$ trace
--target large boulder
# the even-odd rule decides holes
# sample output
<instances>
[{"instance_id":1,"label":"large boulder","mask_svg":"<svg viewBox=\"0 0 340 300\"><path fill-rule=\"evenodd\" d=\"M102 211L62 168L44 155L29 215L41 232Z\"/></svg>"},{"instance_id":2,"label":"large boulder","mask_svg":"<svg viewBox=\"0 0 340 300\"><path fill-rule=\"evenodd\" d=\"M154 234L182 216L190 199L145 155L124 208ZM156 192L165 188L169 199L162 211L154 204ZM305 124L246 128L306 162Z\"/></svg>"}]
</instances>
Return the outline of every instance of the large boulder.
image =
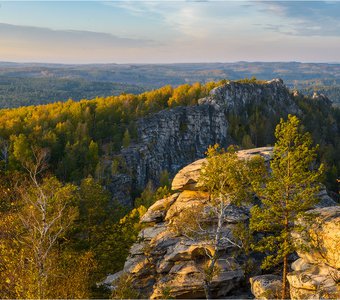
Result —
<instances>
[{"instance_id":1,"label":"large boulder","mask_svg":"<svg viewBox=\"0 0 340 300\"><path fill-rule=\"evenodd\" d=\"M153 204L144 215L141 219L141 223L156 223L161 222L164 220L166 213L169 208L175 201L178 197L180 193L176 193L166 198L160 200Z\"/></svg>"},{"instance_id":2,"label":"large boulder","mask_svg":"<svg viewBox=\"0 0 340 300\"><path fill-rule=\"evenodd\" d=\"M203 164L206 163L206 159L200 159L190 164L179 171L174 178L172 182L172 190L177 190L182 191L186 189L189 190L195 190L198 188L197 184L201 169Z\"/></svg>"},{"instance_id":3,"label":"large boulder","mask_svg":"<svg viewBox=\"0 0 340 300\"><path fill-rule=\"evenodd\" d=\"M172 220L181 214L181 213L189 208L193 209L194 207L197 209L206 205L209 200L209 194L205 192L201 191L192 191L184 190L178 197L176 201L168 210L166 214L165 219L167 221L172 222Z\"/></svg>"},{"instance_id":4,"label":"large boulder","mask_svg":"<svg viewBox=\"0 0 340 300\"><path fill-rule=\"evenodd\" d=\"M281 295L282 279L280 276L269 274L265 275L261 275L250 278L251 290L256 299L263 300L272 299L276 299L280 298Z\"/></svg>"},{"instance_id":5,"label":"large boulder","mask_svg":"<svg viewBox=\"0 0 340 300\"><path fill-rule=\"evenodd\" d=\"M308 212L313 220L299 220L303 223L310 222L308 225L309 231L302 234L294 233L294 237L300 242L304 243L308 246L306 251L299 250L297 254L307 262L314 264L322 264L327 265L336 269L340 269L340 206L333 206L331 207L317 208Z\"/></svg>"},{"instance_id":6,"label":"large boulder","mask_svg":"<svg viewBox=\"0 0 340 300\"><path fill-rule=\"evenodd\" d=\"M290 284L290 294L292 299L340 299L340 286L338 282L340 278L340 270L335 269L325 265L321 265L311 264L307 262L302 258L300 258L292 264L293 271L288 274L287 278Z\"/></svg>"},{"instance_id":7,"label":"large boulder","mask_svg":"<svg viewBox=\"0 0 340 300\"><path fill-rule=\"evenodd\" d=\"M340 210L340 206L330 206L332 207L317 208L310 211L311 220L309 226L309 231L302 234L293 234L297 240L304 243L308 246L305 251L301 250L297 253L301 257L292 264L293 271L288 274L287 278L290 284L290 293L292 299L340 299ZM306 220L300 220L300 223L306 223Z\"/></svg>"}]
</instances>

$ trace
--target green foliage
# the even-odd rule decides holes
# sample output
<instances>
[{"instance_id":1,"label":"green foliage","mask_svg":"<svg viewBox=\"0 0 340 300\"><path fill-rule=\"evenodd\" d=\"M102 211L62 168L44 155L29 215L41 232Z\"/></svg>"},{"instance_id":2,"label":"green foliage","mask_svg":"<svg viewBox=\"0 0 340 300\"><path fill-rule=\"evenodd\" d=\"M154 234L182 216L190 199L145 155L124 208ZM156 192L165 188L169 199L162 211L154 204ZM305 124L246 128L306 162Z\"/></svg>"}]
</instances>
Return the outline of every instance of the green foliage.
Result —
<instances>
[{"instance_id":1,"label":"green foliage","mask_svg":"<svg viewBox=\"0 0 340 300\"><path fill-rule=\"evenodd\" d=\"M139 197L135 199L135 207L143 206L147 208L148 208L158 200L162 199L166 197L170 196L170 190L169 186L165 185L160 187L156 190L154 189L151 181L149 181L147 185ZM166 177L164 177L163 180L166 184Z\"/></svg>"},{"instance_id":2,"label":"green foliage","mask_svg":"<svg viewBox=\"0 0 340 300\"><path fill-rule=\"evenodd\" d=\"M169 172L167 170L163 170L160 175L160 186L162 187L166 187L170 188L171 183L170 185Z\"/></svg>"},{"instance_id":3,"label":"green foliage","mask_svg":"<svg viewBox=\"0 0 340 300\"><path fill-rule=\"evenodd\" d=\"M317 149L318 157L318 161L324 164L325 168L325 175L322 181L326 184L327 188L337 193L338 193L339 189L335 180L340 176L340 134L338 129L340 122L340 109L332 107L328 104L323 102L300 96L296 96L295 101L303 112L301 116L301 121L306 131L310 132L314 141L319 144L319 148Z\"/></svg>"},{"instance_id":4,"label":"green foliage","mask_svg":"<svg viewBox=\"0 0 340 300\"><path fill-rule=\"evenodd\" d=\"M220 149L218 144L209 147L207 153L207 162L201 170L199 182L202 182L202 187L210 193L212 199L217 199L218 202L222 198L226 203L239 205L250 199L249 194L250 190L245 188L248 184L247 169L247 165L245 161L238 159L237 154L234 147L229 147L227 152Z\"/></svg>"},{"instance_id":5,"label":"green foliage","mask_svg":"<svg viewBox=\"0 0 340 300\"><path fill-rule=\"evenodd\" d=\"M87 80L79 78L57 78L53 76L49 78L41 77L41 73L36 77L30 77L31 74L25 73L25 75L13 76L13 73L9 76L0 76L0 108L36 105L60 101L66 101L71 98L76 101L86 98L90 99L101 95L101 97L120 94L124 92L129 93L141 93L144 89L138 86L126 83L106 82L99 82L98 79L91 80ZM41 72L45 73L46 71Z\"/></svg>"},{"instance_id":6,"label":"green foliage","mask_svg":"<svg viewBox=\"0 0 340 300\"><path fill-rule=\"evenodd\" d=\"M180 106L185 106L197 104L197 101L201 98L208 96L210 90L217 86L217 85L221 85L221 83L217 83L211 82L207 84L202 86L202 84L198 82L191 85L187 84L181 85L175 89L174 90L172 95L169 99L168 102L168 106L171 107Z\"/></svg>"},{"instance_id":7,"label":"green foliage","mask_svg":"<svg viewBox=\"0 0 340 300\"><path fill-rule=\"evenodd\" d=\"M246 243L248 237L245 234L237 238L230 237L224 226L227 209L232 205L241 206L239 205L251 202L253 198L249 174L252 174L251 166L253 165L252 160L239 159L234 146L229 146L228 151L220 150L218 144L208 148L207 155L207 162L202 166L199 179L199 183L203 190L207 192L209 198L208 207L204 205L190 208L191 216L186 212L180 214L179 220L184 217L183 230L188 232L187 236L192 236L192 231L199 239L204 241L207 249L212 250L204 267L204 288L207 299L211 299L211 287L213 282L213 278L219 274L220 270L217 263L220 256L220 249L225 248L226 243L233 247L242 249L240 243L245 242L245 251L248 251Z\"/></svg>"},{"instance_id":8,"label":"green foliage","mask_svg":"<svg viewBox=\"0 0 340 300\"><path fill-rule=\"evenodd\" d=\"M123 267L126 259L129 253L129 250L132 245L137 239L139 233L143 226L139 222L141 217L145 214L146 208L142 206L139 207L134 209L123 217L117 222L105 228L105 240L97 246L97 251L100 253L102 262L106 261L107 263L102 265L102 270L101 274L103 278L107 274L116 272L121 271Z\"/></svg>"},{"instance_id":9,"label":"green foliage","mask_svg":"<svg viewBox=\"0 0 340 300\"><path fill-rule=\"evenodd\" d=\"M237 81L238 83L247 84L263 84L267 82L264 80L259 80L254 76L253 75L250 79L246 77L246 78L238 80Z\"/></svg>"},{"instance_id":10,"label":"green foliage","mask_svg":"<svg viewBox=\"0 0 340 300\"><path fill-rule=\"evenodd\" d=\"M218 83L210 83L203 85L197 83L191 86L187 85L174 88L170 86L165 86L159 89L137 95L129 94L121 94L120 96L98 97L92 100L83 100L76 102L70 100L63 103L59 102L45 105L0 110L0 132L1 142L5 141L9 143L10 156L9 163L11 170L19 168L18 160L31 156L31 147L48 148L50 153L49 167L58 178L65 181L78 182L89 175L98 175L102 172L99 157L106 150L109 143L111 153L120 151L122 147L127 148L133 139L137 138L136 120L150 113L156 112L169 107L168 101L172 102L169 106L184 105L194 105L200 97L207 95L211 89L218 85Z\"/></svg>"},{"instance_id":11,"label":"green foliage","mask_svg":"<svg viewBox=\"0 0 340 300\"><path fill-rule=\"evenodd\" d=\"M316 195L319 189L319 180L323 169L321 165L318 169L315 165L316 153L316 148L312 148L312 140L309 133L303 133L299 119L295 116L289 115L286 122L282 119L276 128L275 135L277 139L274 149L274 155L270 165L272 171L265 176L259 177L253 182L254 189L261 201L261 205L254 206L251 211L250 229L254 232L260 232L265 234L258 243L254 245L254 249L267 254L265 259L262 264L263 269L270 268L284 261L283 280L284 283L283 290L285 292L285 285L287 270L287 259L288 255L294 252L298 246L292 239L291 234L296 228L293 223L306 214L306 210L312 208L317 201Z\"/></svg>"},{"instance_id":12,"label":"green foliage","mask_svg":"<svg viewBox=\"0 0 340 300\"><path fill-rule=\"evenodd\" d=\"M131 140L130 134L128 129L126 129L124 133L122 144L123 147L125 148L129 147Z\"/></svg>"},{"instance_id":13,"label":"green foliage","mask_svg":"<svg viewBox=\"0 0 340 300\"><path fill-rule=\"evenodd\" d=\"M30 181L26 181L24 177L20 176L11 180L2 177L1 184L16 197L0 198L1 202L10 201L10 205L0 212L0 253L1 257L0 266L0 298L88 298L90 294L90 275L94 270L96 266L91 252L83 253L69 251L68 232L78 215L76 204L75 186L61 183L54 177L46 177L42 180L37 178L35 173L30 170ZM16 181L21 178L20 182Z\"/></svg>"},{"instance_id":14,"label":"green foliage","mask_svg":"<svg viewBox=\"0 0 340 300\"><path fill-rule=\"evenodd\" d=\"M112 299L136 299L140 298L140 296L139 292L132 287L132 280L131 276L127 274L122 274L117 281L113 283L116 287L113 292L111 296Z\"/></svg>"}]
</instances>

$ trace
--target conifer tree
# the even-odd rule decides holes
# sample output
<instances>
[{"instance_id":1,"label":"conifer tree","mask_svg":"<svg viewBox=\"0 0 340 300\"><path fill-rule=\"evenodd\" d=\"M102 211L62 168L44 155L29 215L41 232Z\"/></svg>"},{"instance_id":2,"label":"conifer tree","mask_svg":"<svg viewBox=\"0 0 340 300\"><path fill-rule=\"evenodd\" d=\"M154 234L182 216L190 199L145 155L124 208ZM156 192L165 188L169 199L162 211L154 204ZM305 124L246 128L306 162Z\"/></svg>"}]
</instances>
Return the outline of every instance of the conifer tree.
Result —
<instances>
[{"instance_id":1,"label":"conifer tree","mask_svg":"<svg viewBox=\"0 0 340 300\"><path fill-rule=\"evenodd\" d=\"M316 204L317 200L316 194L319 188L318 181L322 172L323 167L316 168L315 164L316 152L316 148L312 146L312 140L309 133L303 133L299 119L295 116L289 115L286 122L282 119L276 128L275 135L277 139L274 149L273 158L270 164L271 170L267 177L254 183L255 190L261 201L261 205L252 207L251 214L250 227L253 232L261 232L266 234L255 246L255 249L268 254L262 264L262 268L269 268L277 265L283 262L282 287L282 300L288 297L286 280L286 276L288 271L288 255L292 253L300 246L293 242L291 235L292 232L297 229L293 222L305 215L305 212ZM307 228L299 228L299 230L304 230Z\"/></svg>"},{"instance_id":2,"label":"conifer tree","mask_svg":"<svg viewBox=\"0 0 340 300\"><path fill-rule=\"evenodd\" d=\"M124 133L124 134L122 142L122 146L125 148L129 147L130 143L131 143L131 139L130 134L128 129L126 129Z\"/></svg>"}]
</instances>

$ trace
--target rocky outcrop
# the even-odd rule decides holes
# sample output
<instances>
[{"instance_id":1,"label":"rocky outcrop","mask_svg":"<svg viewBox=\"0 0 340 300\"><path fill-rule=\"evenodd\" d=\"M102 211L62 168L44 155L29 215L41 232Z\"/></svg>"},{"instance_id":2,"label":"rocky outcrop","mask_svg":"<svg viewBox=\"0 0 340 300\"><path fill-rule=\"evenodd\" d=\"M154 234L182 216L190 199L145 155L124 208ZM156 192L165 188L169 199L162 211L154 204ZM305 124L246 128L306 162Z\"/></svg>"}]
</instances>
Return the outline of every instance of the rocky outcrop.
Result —
<instances>
[{"instance_id":1,"label":"rocky outcrop","mask_svg":"<svg viewBox=\"0 0 340 300\"><path fill-rule=\"evenodd\" d=\"M314 92L312 96L312 99L316 101L318 101L322 103L328 105L326 106L330 106L332 105L332 101L326 96L323 94L317 93L319 92Z\"/></svg>"},{"instance_id":2,"label":"rocky outcrop","mask_svg":"<svg viewBox=\"0 0 340 300\"><path fill-rule=\"evenodd\" d=\"M225 85L213 89L208 97L199 100L199 104L209 104L225 111L232 111L236 113L244 113L244 108L250 105L257 105L262 106L262 109L274 112L282 111L282 112L295 114L299 113L299 110L293 101L289 91L285 86L281 79L272 79L274 80L268 81L264 84L248 83L247 84L234 82L229 82Z\"/></svg>"},{"instance_id":3,"label":"rocky outcrop","mask_svg":"<svg viewBox=\"0 0 340 300\"><path fill-rule=\"evenodd\" d=\"M191 190L195 190L199 188L200 184L198 181L200 175L200 171L204 163L206 163L206 159L200 159L188 165L179 171L174 178L172 182L172 189L181 191L187 189ZM255 155L259 155L264 158L265 162L269 161L272 155L273 147L260 147L262 148L257 148L239 151L237 154L240 159L247 159Z\"/></svg>"},{"instance_id":4,"label":"rocky outcrop","mask_svg":"<svg viewBox=\"0 0 340 300\"><path fill-rule=\"evenodd\" d=\"M309 246L305 251L298 251L300 258L292 264L293 272L289 273L287 277L290 284L290 291L292 299L340 299L340 207L336 206L330 207L318 208L310 211L312 218L308 235L295 234L295 238L300 242L303 242Z\"/></svg>"},{"instance_id":5,"label":"rocky outcrop","mask_svg":"<svg viewBox=\"0 0 340 300\"><path fill-rule=\"evenodd\" d=\"M204 283L205 278L204 267L208 256L215 252L212 241L206 238L203 239L190 235L191 222L201 217L200 222L204 228L213 228L218 220L210 214L209 197L208 193L200 189L199 180L200 171L206 159L201 159L190 164L178 172L173 181L172 188L176 193L153 204L142 218L141 222L146 227L139 233L138 240L131 248L123 272L118 274L130 277L132 286L145 298L159 299L168 297L175 298L205 298ZM239 287L245 282L244 273L245 262L253 264L252 270L254 275L258 275L260 262L255 256L245 257L235 244L226 241L218 250L219 258L217 262L218 272L213 276L212 285L212 297L219 298L230 296L238 297ZM326 246L333 250L331 255L326 249L323 253L332 263L327 266L329 271L337 276L331 269L335 266L336 258L334 254L338 244L332 243L331 236L336 237L339 232L338 228L333 226L339 215L339 207L334 206L325 208L316 208L322 213L318 216L322 221L320 226L315 228L317 236L330 237L324 241ZM248 223L250 207L244 206L240 207L229 205L225 211L222 232L223 236L235 241L234 230L239 222ZM276 297L281 279L271 275L263 275L252 278L252 290L258 299L268 299ZM272 155L272 147L260 148L238 151L238 158L247 160L256 155L262 156L268 165ZM296 295L302 290L298 283L306 280L305 274L292 272L290 276ZM327 193L323 190L318 194L325 205L336 205L334 201L328 198ZM296 262L295 271L310 271L305 263L301 264ZM324 274L326 269L322 269L317 275ZM195 214L200 211L208 212L202 215ZM242 298L248 296L242 294ZM317 272L314 267L313 272Z\"/></svg>"},{"instance_id":6,"label":"rocky outcrop","mask_svg":"<svg viewBox=\"0 0 340 300\"><path fill-rule=\"evenodd\" d=\"M201 167L205 160L199 160L179 171L173 182L172 189L180 191L167 198L158 201L150 207L140 221L146 226L140 233L138 242L131 247L129 256L125 264L123 272L131 276L133 287L139 291L144 298L160 299L170 295L171 298L205 298L204 283L205 276L204 267L207 257L207 253L214 254L213 242L199 239L185 234L185 230L189 225L185 223L180 224L181 230L176 230L175 226L178 219L188 212L194 212L208 207L209 197L208 193L199 190L197 185ZM216 265L220 271L215 274L211 283L213 296L217 298L224 297L232 292L237 292L240 285L244 280L244 255L237 252L238 248L227 242L219 250L219 258ZM232 232L238 222L246 222L249 217L249 207L238 207L230 205L226 211L223 226L223 234L233 240ZM269 161L272 151L270 147L238 151L239 158L246 159L259 154ZM207 226L215 226L216 219L209 217L205 220L200 220ZM198 216L194 215L187 220L189 221Z\"/></svg>"},{"instance_id":7,"label":"rocky outcrop","mask_svg":"<svg viewBox=\"0 0 340 300\"><path fill-rule=\"evenodd\" d=\"M298 240L310 246L307 251L300 250L297 254L307 262L314 264L324 264L340 270L340 206L335 206L333 207L329 207L319 208L309 211L312 220L300 221L304 223L309 222L308 224L310 229L307 235L302 235L297 233L293 236Z\"/></svg>"},{"instance_id":8,"label":"rocky outcrop","mask_svg":"<svg viewBox=\"0 0 340 300\"><path fill-rule=\"evenodd\" d=\"M273 299L279 299L281 295L282 279L280 276L269 274L265 275L261 275L250 278L251 290L252 294L254 295L256 299L262 300Z\"/></svg>"},{"instance_id":9,"label":"rocky outcrop","mask_svg":"<svg viewBox=\"0 0 340 300\"><path fill-rule=\"evenodd\" d=\"M292 299L340 299L340 286L339 282L340 276L340 270L323 264L312 264L301 258L300 258L292 264L292 271L286 276L290 284L290 294Z\"/></svg>"},{"instance_id":10,"label":"rocky outcrop","mask_svg":"<svg viewBox=\"0 0 340 300\"><path fill-rule=\"evenodd\" d=\"M293 235L297 243L306 245L298 253L299 257L291 266L292 271L287 275L287 279L290 285L290 295L291 299L340 299L340 206L334 205L330 207L320 207L309 211L310 218L305 218L299 222L306 226L308 224L309 232L295 233ZM274 275L263 275L251 278L252 293L257 299L271 299L279 297L281 288L282 279ZM324 197L325 195L322 191L319 196Z\"/></svg>"},{"instance_id":11,"label":"rocky outcrop","mask_svg":"<svg viewBox=\"0 0 340 300\"><path fill-rule=\"evenodd\" d=\"M109 187L115 198L126 204L131 204L130 191L129 185L142 190L150 180L157 184L162 171L167 170L172 177L184 166L202 157L209 146L218 143L224 148L234 142L228 133L229 124L227 118L230 112L241 115L244 119L248 119L247 112L250 106L259 106L268 115L285 116L289 113L296 114L299 110L288 90L281 80L277 79L262 84L229 82L212 90L209 96L198 101L198 105L165 110L141 119L137 123L138 137L135 143L120 152L126 164L126 169L130 171L126 176L116 175L112 178L112 183Z\"/></svg>"}]
</instances>

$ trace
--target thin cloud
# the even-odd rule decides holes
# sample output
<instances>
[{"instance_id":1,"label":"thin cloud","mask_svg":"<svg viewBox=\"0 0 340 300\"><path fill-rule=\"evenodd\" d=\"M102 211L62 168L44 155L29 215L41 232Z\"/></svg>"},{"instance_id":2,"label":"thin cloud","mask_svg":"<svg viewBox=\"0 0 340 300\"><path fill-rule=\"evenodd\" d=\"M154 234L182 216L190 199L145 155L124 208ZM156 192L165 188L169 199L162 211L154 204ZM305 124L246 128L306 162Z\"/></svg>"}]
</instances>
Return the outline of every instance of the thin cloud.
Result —
<instances>
[{"instance_id":1,"label":"thin cloud","mask_svg":"<svg viewBox=\"0 0 340 300\"><path fill-rule=\"evenodd\" d=\"M259 11L269 14L276 15L277 19L275 23L269 25L267 24L263 24L263 29L290 35L303 36L323 36L336 37L340 36L340 2L322 2L318 1L313 2L299 1L294 2L288 1L266 2L264 1L260 3L261 7Z\"/></svg>"},{"instance_id":2,"label":"thin cloud","mask_svg":"<svg viewBox=\"0 0 340 300\"><path fill-rule=\"evenodd\" d=\"M151 40L126 38L115 36L107 33L71 30L53 30L45 28L22 26L0 23L0 56L3 60L14 61L29 61L52 62L74 62L81 63L90 61L93 62L117 62L132 60L140 55L144 56L162 43Z\"/></svg>"},{"instance_id":3,"label":"thin cloud","mask_svg":"<svg viewBox=\"0 0 340 300\"><path fill-rule=\"evenodd\" d=\"M159 45L159 43L152 40L142 39L135 39L120 37L107 33L87 31L71 30L54 30L47 28L12 25L13 24L0 23L0 40L2 44L7 41L22 44L28 43L31 44L43 44L50 43L54 44L59 43L69 43L73 45L90 46L96 44L99 46L128 48L149 47Z\"/></svg>"}]
</instances>

